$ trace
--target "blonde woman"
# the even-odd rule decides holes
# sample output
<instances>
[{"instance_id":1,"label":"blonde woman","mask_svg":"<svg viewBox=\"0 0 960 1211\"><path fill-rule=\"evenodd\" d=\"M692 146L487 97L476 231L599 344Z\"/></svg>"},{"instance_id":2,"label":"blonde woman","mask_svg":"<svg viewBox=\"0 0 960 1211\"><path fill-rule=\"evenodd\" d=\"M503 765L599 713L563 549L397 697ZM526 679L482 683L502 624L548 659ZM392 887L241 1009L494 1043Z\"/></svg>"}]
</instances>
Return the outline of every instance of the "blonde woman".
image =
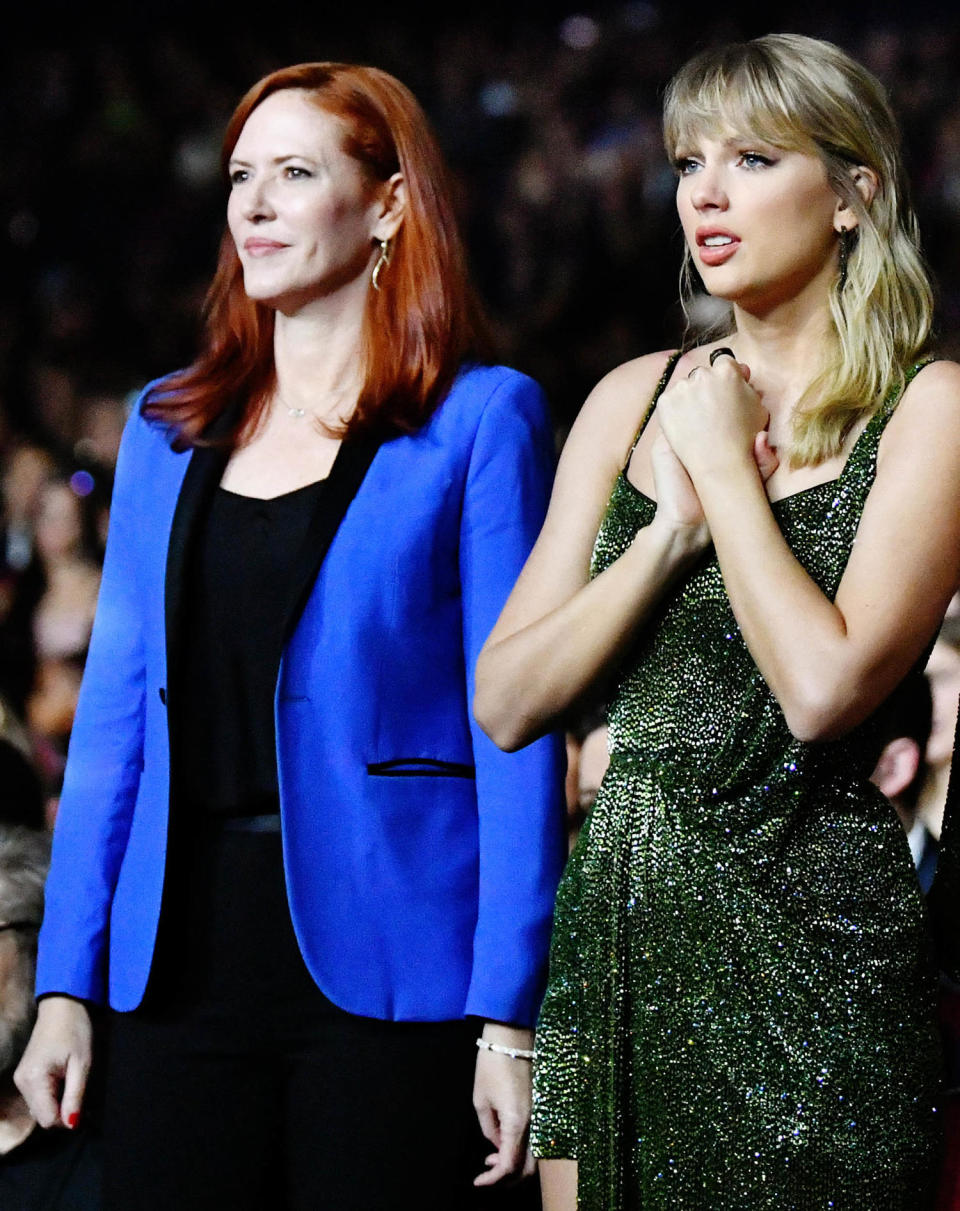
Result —
<instances>
[{"instance_id":1,"label":"blonde woman","mask_svg":"<svg viewBox=\"0 0 960 1211\"><path fill-rule=\"evenodd\" d=\"M609 681L610 766L559 889L548 992L537 1028L534 1127L547 1211L679 1208L706 1211L919 1208L928 1206L940 1145L936 1111L942 1061L935 1023L936 970L922 901L896 812L870 784L886 705L904 679L917 674L960 575L960 366L925 358L932 303L903 182L895 123L879 82L835 46L797 35L774 35L705 52L680 70L665 95L665 141L678 173L677 204L691 264L711 294L730 303L730 324L722 338L680 353L655 353L614 369L590 395L567 441L543 532L479 660L475 712L491 736L508 750L528 743L595 683Z\"/></svg>"}]
</instances>

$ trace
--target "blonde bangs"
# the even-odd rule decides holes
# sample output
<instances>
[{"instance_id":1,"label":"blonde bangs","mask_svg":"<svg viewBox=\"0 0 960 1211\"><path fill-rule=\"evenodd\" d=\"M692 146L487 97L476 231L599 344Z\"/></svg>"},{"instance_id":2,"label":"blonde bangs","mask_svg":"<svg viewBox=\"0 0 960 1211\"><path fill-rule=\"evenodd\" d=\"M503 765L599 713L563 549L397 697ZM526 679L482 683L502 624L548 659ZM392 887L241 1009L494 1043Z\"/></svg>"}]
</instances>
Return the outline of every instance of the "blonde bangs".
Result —
<instances>
[{"instance_id":1,"label":"blonde bangs","mask_svg":"<svg viewBox=\"0 0 960 1211\"><path fill-rule=\"evenodd\" d=\"M681 72L671 83L665 95L663 125L664 145L671 160L680 149L706 137L729 136L753 138L787 150L808 151L815 148L814 140L804 132L804 125L775 75L761 62L745 60L733 65L722 60L703 64L701 71Z\"/></svg>"}]
</instances>

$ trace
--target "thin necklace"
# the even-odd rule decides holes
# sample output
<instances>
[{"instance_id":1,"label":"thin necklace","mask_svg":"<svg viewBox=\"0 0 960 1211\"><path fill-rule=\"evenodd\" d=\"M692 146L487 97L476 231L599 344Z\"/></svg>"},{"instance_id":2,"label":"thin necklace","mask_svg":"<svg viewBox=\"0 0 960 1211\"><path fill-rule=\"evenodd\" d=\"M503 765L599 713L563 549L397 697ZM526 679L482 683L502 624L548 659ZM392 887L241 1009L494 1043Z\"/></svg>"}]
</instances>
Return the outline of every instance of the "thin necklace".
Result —
<instances>
[{"instance_id":1,"label":"thin necklace","mask_svg":"<svg viewBox=\"0 0 960 1211\"><path fill-rule=\"evenodd\" d=\"M279 391L275 388L274 393L281 405L286 409L288 416L296 420L302 419L307 413L306 408L292 406L288 404Z\"/></svg>"},{"instance_id":2,"label":"thin necklace","mask_svg":"<svg viewBox=\"0 0 960 1211\"><path fill-rule=\"evenodd\" d=\"M307 409L289 405L277 388L274 388L274 394L281 404L287 411L288 415L295 420L300 420L308 414ZM332 399L339 402L349 394L349 390L341 390L340 392L330 393ZM311 413L315 419L320 419L315 413Z\"/></svg>"}]
</instances>

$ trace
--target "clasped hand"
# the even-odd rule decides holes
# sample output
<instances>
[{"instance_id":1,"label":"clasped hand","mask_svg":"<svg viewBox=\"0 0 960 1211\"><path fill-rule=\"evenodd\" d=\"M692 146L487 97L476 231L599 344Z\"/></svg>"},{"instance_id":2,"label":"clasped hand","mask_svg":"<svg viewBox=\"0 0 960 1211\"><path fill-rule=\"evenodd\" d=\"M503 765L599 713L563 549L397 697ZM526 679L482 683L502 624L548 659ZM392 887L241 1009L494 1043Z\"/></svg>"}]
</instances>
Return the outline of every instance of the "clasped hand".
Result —
<instances>
[{"instance_id":1,"label":"clasped hand","mask_svg":"<svg viewBox=\"0 0 960 1211\"><path fill-rule=\"evenodd\" d=\"M765 483L778 466L778 456L768 441L767 427L769 415L758 392L750 385L750 367L724 356L712 367L698 367L686 378L679 379L664 391L657 405L660 432L650 451L660 516L678 527L700 531L704 544L710 540L696 485L702 475L718 472L733 473L754 463Z\"/></svg>"}]
</instances>

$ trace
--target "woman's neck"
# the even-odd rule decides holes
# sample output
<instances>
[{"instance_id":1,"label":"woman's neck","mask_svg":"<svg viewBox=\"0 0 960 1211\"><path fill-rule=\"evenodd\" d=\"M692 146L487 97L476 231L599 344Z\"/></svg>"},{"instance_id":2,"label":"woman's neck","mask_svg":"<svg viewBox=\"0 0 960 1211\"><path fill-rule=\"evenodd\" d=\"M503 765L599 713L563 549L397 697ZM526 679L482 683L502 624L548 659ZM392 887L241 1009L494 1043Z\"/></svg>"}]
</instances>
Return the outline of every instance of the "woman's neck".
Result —
<instances>
[{"instance_id":1,"label":"woman's neck","mask_svg":"<svg viewBox=\"0 0 960 1211\"><path fill-rule=\"evenodd\" d=\"M763 395L764 404L771 416L771 434L777 441L788 425L794 408L822 367L825 349L834 338L829 309L823 301L817 306L804 305L804 299L793 300L761 316L738 306L734 306L735 336L738 359L750 366L752 383Z\"/></svg>"},{"instance_id":2,"label":"woman's neck","mask_svg":"<svg viewBox=\"0 0 960 1211\"><path fill-rule=\"evenodd\" d=\"M302 408L317 415L332 414L330 419L347 419L341 412L345 404L352 410L363 383L361 362L362 346L363 312L362 307L329 305L288 315L277 312L274 331L274 355L278 394L289 409Z\"/></svg>"}]
</instances>

